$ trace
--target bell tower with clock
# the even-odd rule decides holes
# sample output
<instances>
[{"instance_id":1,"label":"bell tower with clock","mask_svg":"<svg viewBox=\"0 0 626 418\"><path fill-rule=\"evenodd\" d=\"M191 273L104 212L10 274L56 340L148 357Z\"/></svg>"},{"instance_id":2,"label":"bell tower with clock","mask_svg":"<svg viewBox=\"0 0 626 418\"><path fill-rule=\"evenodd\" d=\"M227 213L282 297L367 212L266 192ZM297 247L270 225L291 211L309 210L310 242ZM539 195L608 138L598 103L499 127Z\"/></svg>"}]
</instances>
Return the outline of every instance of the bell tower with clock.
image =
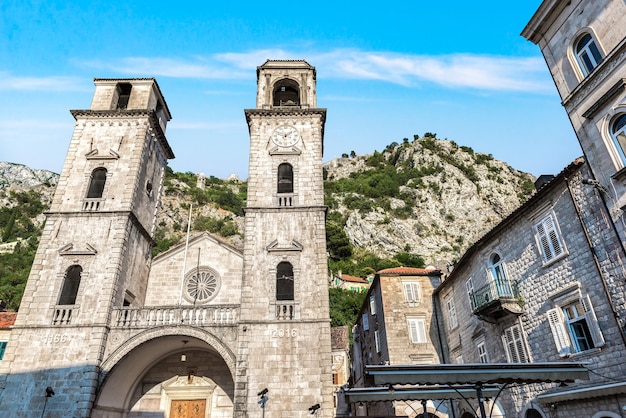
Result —
<instances>
[{"instance_id":1,"label":"bell tower with clock","mask_svg":"<svg viewBox=\"0 0 626 418\"><path fill-rule=\"evenodd\" d=\"M321 417L333 417L330 332L325 225L326 208L324 204L322 167L323 139L326 109L316 108L316 69L303 60L268 60L257 69L258 90L255 109L245 110L250 136L250 151L247 206L245 212L244 261L235 389L235 417L261 417L266 412L273 417L306 417L314 410ZM267 403L258 403L263 390L267 389Z\"/></svg>"}]
</instances>

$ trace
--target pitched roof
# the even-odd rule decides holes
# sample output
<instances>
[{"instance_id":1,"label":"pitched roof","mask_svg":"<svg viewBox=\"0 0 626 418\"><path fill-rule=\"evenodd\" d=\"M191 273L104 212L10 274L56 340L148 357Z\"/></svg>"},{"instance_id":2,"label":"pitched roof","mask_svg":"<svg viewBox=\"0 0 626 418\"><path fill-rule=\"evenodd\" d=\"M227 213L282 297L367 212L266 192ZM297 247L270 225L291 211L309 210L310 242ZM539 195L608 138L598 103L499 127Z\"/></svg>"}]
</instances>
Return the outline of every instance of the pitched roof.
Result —
<instances>
[{"instance_id":1,"label":"pitched roof","mask_svg":"<svg viewBox=\"0 0 626 418\"><path fill-rule=\"evenodd\" d=\"M370 282L365 279L358 277L352 276L345 274L335 276L342 280L346 282L350 282L368 284Z\"/></svg>"},{"instance_id":2,"label":"pitched roof","mask_svg":"<svg viewBox=\"0 0 626 418\"><path fill-rule=\"evenodd\" d=\"M409 267L395 267L381 270L376 273L379 275L390 275L413 276L421 276L440 275L441 271L437 269L429 269Z\"/></svg>"},{"instance_id":3,"label":"pitched roof","mask_svg":"<svg viewBox=\"0 0 626 418\"><path fill-rule=\"evenodd\" d=\"M0 312L0 330L6 330L8 329L14 324L17 314L16 312Z\"/></svg>"}]
</instances>

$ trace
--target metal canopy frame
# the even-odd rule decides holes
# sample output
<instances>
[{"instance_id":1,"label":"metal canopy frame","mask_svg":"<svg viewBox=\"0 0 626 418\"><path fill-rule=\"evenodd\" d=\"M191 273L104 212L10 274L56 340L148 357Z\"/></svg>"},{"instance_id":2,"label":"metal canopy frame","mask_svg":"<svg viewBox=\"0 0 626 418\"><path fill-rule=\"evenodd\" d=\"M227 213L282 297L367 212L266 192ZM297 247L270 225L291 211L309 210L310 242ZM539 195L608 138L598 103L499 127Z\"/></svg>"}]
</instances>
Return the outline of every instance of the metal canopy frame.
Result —
<instances>
[{"instance_id":1,"label":"metal canopy frame","mask_svg":"<svg viewBox=\"0 0 626 418\"><path fill-rule=\"evenodd\" d=\"M515 383L572 382L578 379L589 380L589 370L580 363L561 362L557 363L486 363L470 364L404 365L393 366L387 365L365 365L365 373L374 377L375 385L400 384L436 384L449 385L472 384L508 384Z\"/></svg>"},{"instance_id":2,"label":"metal canopy frame","mask_svg":"<svg viewBox=\"0 0 626 418\"><path fill-rule=\"evenodd\" d=\"M475 386L467 385L443 386L438 385L416 386L408 386L394 387L390 385L386 387L352 388L344 391L344 395L349 402L397 401L421 401L424 413L424 417L428 417L427 400L434 400L453 399L458 400L462 399L470 405L467 399L477 397L478 393ZM482 388L482 396L494 399L496 399L502 389L498 386L489 385Z\"/></svg>"},{"instance_id":3,"label":"metal canopy frame","mask_svg":"<svg viewBox=\"0 0 626 418\"><path fill-rule=\"evenodd\" d=\"M476 398L476 388L470 385L458 386L431 386L388 387L351 388L344 390L344 394L349 402L388 401L400 400L405 401L414 400L457 399ZM500 391L500 386L485 386L483 389L483 396L489 398L494 398Z\"/></svg>"},{"instance_id":4,"label":"metal canopy frame","mask_svg":"<svg viewBox=\"0 0 626 418\"><path fill-rule=\"evenodd\" d=\"M493 402L507 385L515 383L563 383L578 380L589 380L589 371L582 363L559 362L557 363L498 363L452 364L404 365L365 365L365 373L373 377L375 385L382 386L377 388L349 389L345 393L352 402L360 396L369 401L379 400L406 400L408 396L413 400L422 400L427 418L425 403L427 399L458 399L472 397L478 399L481 418L487 418L484 405L485 398L491 396L493 389L497 391ZM393 388L393 385L420 385L410 388ZM487 386L496 384L503 385L499 387ZM476 394L467 396L462 392ZM369 395L365 394L369 389Z\"/></svg>"}]
</instances>

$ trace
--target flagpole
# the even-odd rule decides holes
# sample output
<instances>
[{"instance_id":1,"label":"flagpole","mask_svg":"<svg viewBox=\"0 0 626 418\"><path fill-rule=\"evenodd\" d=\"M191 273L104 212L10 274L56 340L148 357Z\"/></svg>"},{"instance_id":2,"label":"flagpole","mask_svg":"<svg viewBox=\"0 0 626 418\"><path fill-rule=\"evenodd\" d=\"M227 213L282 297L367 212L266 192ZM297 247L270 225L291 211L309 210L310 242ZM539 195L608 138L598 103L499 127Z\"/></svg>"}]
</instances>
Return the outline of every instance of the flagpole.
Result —
<instances>
[{"instance_id":1,"label":"flagpole","mask_svg":"<svg viewBox=\"0 0 626 418\"><path fill-rule=\"evenodd\" d=\"M192 204L190 204L189 216L188 220L186 240L182 272L181 282L181 286L179 298L179 305L182 305L182 300L184 288L184 283L186 267L187 254L188 250L189 242L190 230L192 214Z\"/></svg>"}]
</instances>

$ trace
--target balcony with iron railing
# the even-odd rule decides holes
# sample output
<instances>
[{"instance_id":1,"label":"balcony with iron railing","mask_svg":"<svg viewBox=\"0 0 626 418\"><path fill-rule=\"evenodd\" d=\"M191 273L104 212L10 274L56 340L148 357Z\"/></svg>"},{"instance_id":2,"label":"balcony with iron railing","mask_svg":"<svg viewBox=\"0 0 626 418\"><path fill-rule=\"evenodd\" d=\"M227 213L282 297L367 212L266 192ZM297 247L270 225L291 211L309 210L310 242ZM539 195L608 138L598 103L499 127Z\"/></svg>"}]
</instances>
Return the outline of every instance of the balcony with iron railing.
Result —
<instances>
[{"instance_id":1,"label":"balcony with iron railing","mask_svg":"<svg viewBox=\"0 0 626 418\"><path fill-rule=\"evenodd\" d=\"M518 289L517 283L508 280L498 281L492 280L482 287L470 294L471 307L474 314L488 321L496 321L501 318L508 315L520 315L523 311L523 304Z\"/></svg>"}]
</instances>

